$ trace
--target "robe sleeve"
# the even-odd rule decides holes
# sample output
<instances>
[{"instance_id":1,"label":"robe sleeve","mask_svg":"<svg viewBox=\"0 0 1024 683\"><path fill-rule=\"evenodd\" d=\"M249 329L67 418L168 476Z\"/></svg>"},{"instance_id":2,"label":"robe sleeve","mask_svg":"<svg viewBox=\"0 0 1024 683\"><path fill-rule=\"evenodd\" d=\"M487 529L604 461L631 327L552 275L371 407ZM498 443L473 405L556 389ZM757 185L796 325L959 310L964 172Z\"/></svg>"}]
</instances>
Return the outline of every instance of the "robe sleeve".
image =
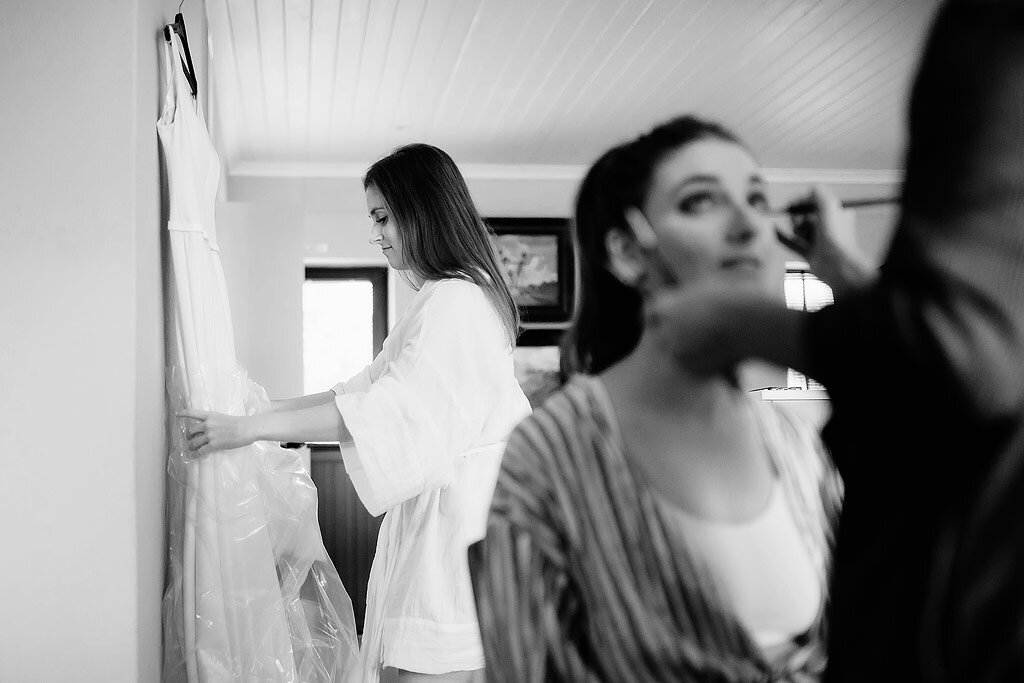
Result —
<instances>
[{"instance_id":1,"label":"robe sleeve","mask_svg":"<svg viewBox=\"0 0 1024 683\"><path fill-rule=\"evenodd\" d=\"M488 394L496 385L493 379L498 368L503 367L497 356L509 351L499 319L482 291L470 283L444 282L434 286L415 323L404 331L404 338L388 342L400 344L400 351L384 365L376 379L361 374L343 386L335 401L356 446L343 454L345 465L358 496L374 517L421 493L446 486L450 482L456 458L478 439L487 416Z\"/></svg>"},{"instance_id":2,"label":"robe sleeve","mask_svg":"<svg viewBox=\"0 0 1024 683\"><path fill-rule=\"evenodd\" d=\"M348 393L356 393L368 391L373 381L373 377L378 376L385 365L383 350L373 360L373 361L357 374L347 380L340 382L332 387L332 391L338 396Z\"/></svg>"}]
</instances>

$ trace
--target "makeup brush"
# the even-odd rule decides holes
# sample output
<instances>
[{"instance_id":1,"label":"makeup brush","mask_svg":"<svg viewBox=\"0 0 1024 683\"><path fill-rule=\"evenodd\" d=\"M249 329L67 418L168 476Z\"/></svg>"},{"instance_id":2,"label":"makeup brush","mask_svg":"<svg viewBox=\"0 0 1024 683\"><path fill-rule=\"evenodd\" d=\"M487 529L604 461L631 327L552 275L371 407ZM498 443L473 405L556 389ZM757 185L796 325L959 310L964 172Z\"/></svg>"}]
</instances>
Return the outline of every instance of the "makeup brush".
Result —
<instances>
[{"instance_id":1,"label":"makeup brush","mask_svg":"<svg viewBox=\"0 0 1024 683\"><path fill-rule=\"evenodd\" d=\"M817 207L812 201L802 200L787 205L784 209L769 212L774 215L787 215L792 225L792 235L803 242L795 242L777 230L780 241L787 246L804 255L813 244L817 222ZM841 201L840 205L844 208L851 209L896 204L900 202L898 197L884 197L882 198L866 198Z\"/></svg>"}]
</instances>

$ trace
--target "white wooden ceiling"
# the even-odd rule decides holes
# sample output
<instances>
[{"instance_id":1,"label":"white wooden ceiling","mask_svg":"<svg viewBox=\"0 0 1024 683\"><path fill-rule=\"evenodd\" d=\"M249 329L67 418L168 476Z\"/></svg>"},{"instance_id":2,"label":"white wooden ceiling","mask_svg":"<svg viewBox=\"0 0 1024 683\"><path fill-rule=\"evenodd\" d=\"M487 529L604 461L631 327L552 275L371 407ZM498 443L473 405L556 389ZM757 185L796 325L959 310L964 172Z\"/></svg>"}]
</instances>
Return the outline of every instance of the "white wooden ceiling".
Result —
<instances>
[{"instance_id":1,"label":"white wooden ceiling","mask_svg":"<svg viewBox=\"0 0 1024 683\"><path fill-rule=\"evenodd\" d=\"M785 169L898 169L901 165L907 89L938 0L206 0L217 132L229 169L308 166L362 167L398 144L423 140L447 149L460 164L577 166L590 163L603 149L677 113L694 112L723 122L744 137L766 167Z\"/></svg>"}]
</instances>

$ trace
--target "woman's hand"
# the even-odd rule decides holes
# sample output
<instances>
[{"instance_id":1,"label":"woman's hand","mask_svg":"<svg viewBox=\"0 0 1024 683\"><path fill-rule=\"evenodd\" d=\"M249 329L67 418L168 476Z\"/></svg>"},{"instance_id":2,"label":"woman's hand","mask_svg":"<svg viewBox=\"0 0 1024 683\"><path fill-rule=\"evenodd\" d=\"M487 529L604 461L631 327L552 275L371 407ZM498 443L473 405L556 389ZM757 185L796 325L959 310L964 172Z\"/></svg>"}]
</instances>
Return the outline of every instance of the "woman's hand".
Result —
<instances>
[{"instance_id":1,"label":"woman's hand","mask_svg":"<svg viewBox=\"0 0 1024 683\"><path fill-rule=\"evenodd\" d=\"M251 419L245 416L233 416L214 412L192 409L177 412L177 416L191 421L186 423L185 435L188 447L192 454L198 457L214 452L242 447L253 443L256 439L251 428Z\"/></svg>"},{"instance_id":2,"label":"woman's hand","mask_svg":"<svg viewBox=\"0 0 1024 683\"><path fill-rule=\"evenodd\" d=\"M865 262L850 239L843 239L845 223L841 204L837 197L823 186L817 185L800 204L810 207L809 211L796 214L793 235L776 229L777 237L782 244L805 258L812 273L832 288L837 299L848 293L868 284L875 278L874 269Z\"/></svg>"},{"instance_id":3,"label":"woman's hand","mask_svg":"<svg viewBox=\"0 0 1024 683\"><path fill-rule=\"evenodd\" d=\"M732 332L733 325L732 298L765 298L761 291L746 287L724 286L718 283L694 283L687 287L662 289L645 305L645 327L684 369L698 375L730 374L743 358L738 351L738 341Z\"/></svg>"},{"instance_id":4,"label":"woman's hand","mask_svg":"<svg viewBox=\"0 0 1024 683\"><path fill-rule=\"evenodd\" d=\"M720 375L734 381L736 364L750 358L756 358L803 372L807 369L803 346L803 324L806 314L791 310L760 287L711 282L661 290L645 307L646 328L681 367L695 374L707 376Z\"/></svg>"}]
</instances>

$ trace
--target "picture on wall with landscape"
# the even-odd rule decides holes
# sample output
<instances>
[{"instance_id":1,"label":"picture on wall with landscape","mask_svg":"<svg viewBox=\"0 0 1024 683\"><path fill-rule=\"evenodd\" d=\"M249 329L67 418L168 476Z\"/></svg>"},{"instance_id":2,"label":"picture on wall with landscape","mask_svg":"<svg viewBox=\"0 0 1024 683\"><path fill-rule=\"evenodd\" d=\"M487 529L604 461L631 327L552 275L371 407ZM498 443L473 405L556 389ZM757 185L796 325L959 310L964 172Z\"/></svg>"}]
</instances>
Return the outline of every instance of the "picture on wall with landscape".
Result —
<instances>
[{"instance_id":1,"label":"picture on wall with landscape","mask_svg":"<svg viewBox=\"0 0 1024 683\"><path fill-rule=\"evenodd\" d=\"M519 308L524 322L562 322L568 320L571 313L573 288L573 257L568 220L556 218L491 218L486 221L492 230L496 255L507 277L513 299Z\"/></svg>"}]
</instances>

